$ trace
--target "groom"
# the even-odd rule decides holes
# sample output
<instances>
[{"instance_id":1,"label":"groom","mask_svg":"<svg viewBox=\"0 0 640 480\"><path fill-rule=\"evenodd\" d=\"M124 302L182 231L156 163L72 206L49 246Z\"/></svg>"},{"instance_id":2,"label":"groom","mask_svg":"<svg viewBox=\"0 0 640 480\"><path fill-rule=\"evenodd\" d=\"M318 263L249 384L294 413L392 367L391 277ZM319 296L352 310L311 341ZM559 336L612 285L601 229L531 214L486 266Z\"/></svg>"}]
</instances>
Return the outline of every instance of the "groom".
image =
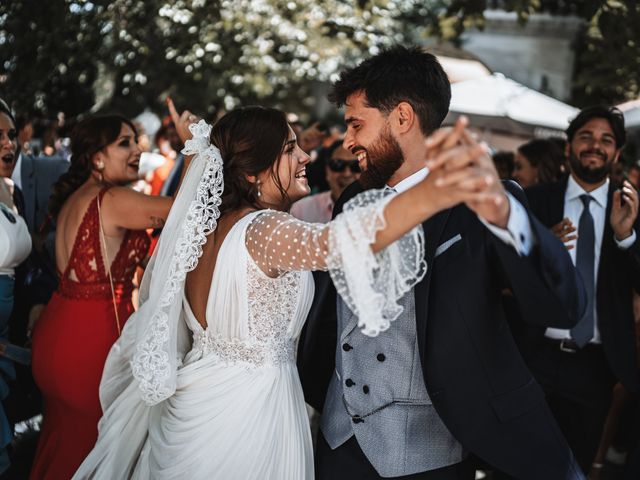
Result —
<instances>
[{"instance_id":1,"label":"groom","mask_svg":"<svg viewBox=\"0 0 640 480\"><path fill-rule=\"evenodd\" d=\"M474 166L492 179L492 189L501 193L503 202L462 205L440 212L423 224L428 271L424 279L398 302L405 309L388 330L373 338L364 336L357 327L357 317L337 298L330 280L318 282L314 302L300 346L299 369L307 402L322 412L316 459L318 480L389 478L418 479L474 479L473 470L466 459L469 452L517 479L579 479L583 477L545 402L543 392L526 367L510 333L501 304L501 290L511 288L525 321L533 324L568 328L576 323L585 305L583 291L565 247L525 210L522 191L510 184L502 185L490 160L485 154ZM440 125L449 110L450 86L446 75L434 56L417 49L397 47L383 52L342 73L329 96L338 106L344 105L347 133L343 145L357 156L363 171L360 181L347 188L333 211L339 214L345 202L366 188L387 186L400 193L428 175L425 167L425 141ZM454 131L440 130L431 136L426 157L447 158L444 169L478 146L467 135L458 140Z\"/></svg>"}]
</instances>

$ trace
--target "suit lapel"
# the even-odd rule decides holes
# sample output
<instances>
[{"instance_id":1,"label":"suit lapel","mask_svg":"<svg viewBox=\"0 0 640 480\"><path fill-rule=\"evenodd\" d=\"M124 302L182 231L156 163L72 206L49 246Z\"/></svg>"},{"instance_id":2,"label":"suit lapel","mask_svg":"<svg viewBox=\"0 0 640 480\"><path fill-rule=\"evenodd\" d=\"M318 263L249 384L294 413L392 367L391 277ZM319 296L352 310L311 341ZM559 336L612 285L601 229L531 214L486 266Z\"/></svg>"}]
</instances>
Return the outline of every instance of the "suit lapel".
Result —
<instances>
[{"instance_id":1,"label":"suit lapel","mask_svg":"<svg viewBox=\"0 0 640 480\"><path fill-rule=\"evenodd\" d=\"M346 337L351 334L356 327L357 326L358 316L353 313L349 308L345 308L343 299L338 298L337 305L339 312L342 311L343 315L350 315L350 318L346 326L342 331L340 335L340 343L343 343Z\"/></svg>"},{"instance_id":2,"label":"suit lapel","mask_svg":"<svg viewBox=\"0 0 640 480\"><path fill-rule=\"evenodd\" d=\"M610 183L607 196L607 203L605 213L602 242L599 261L600 265L607 264L611 261L607 258L615 246L614 235L613 229L610 222L610 219L613 201L613 194L615 190L614 186ZM606 282L597 280L597 287L603 286ZM598 268L599 277L603 270L602 268Z\"/></svg>"},{"instance_id":3,"label":"suit lapel","mask_svg":"<svg viewBox=\"0 0 640 480\"><path fill-rule=\"evenodd\" d=\"M441 237L452 210L449 209L439 213L422 224L425 236L425 257L427 264L427 272L423 280L416 285L414 289L415 309L419 350L424 363L424 345L426 337L426 331L428 308L428 298L435 254L436 249L440 242Z\"/></svg>"},{"instance_id":4,"label":"suit lapel","mask_svg":"<svg viewBox=\"0 0 640 480\"><path fill-rule=\"evenodd\" d=\"M549 209L550 227L560 222L564 217L564 207L565 201L564 199L568 181L568 176L565 179L552 185L549 197Z\"/></svg>"}]
</instances>

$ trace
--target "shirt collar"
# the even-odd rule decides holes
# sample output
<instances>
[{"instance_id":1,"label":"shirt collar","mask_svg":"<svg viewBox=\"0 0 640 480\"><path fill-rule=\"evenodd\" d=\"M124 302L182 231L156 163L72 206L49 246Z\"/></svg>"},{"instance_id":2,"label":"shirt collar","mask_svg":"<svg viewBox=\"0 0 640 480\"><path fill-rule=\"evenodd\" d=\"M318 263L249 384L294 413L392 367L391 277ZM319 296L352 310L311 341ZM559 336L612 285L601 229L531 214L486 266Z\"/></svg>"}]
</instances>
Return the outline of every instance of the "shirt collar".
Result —
<instances>
[{"instance_id":1,"label":"shirt collar","mask_svg":"<svg viewBox=\"0 0 640 480\"><path fill-rule=\"evenodd\" d=\"M571 201L580 197L580 195L589 194L602 208L606 208L609 185L610 182L608 177L605 182L605 183L596 189L590 192L586 192L575 180L572 175L570 175L568 181L565 197L565 201Z\"/></svg>"},{"instance_id":2,"label":"shirt collar","mask_svg":"<svg viewBox=\"0 0 640 480\"><path fill-rule=\"evenodd\" d=\"M405 178L399 182L393 188L396 192L400 193L405 191L416 185L421 181L427 176L429 172L427 167L421 169L409 176Z\"/></svg>"}]
</instances>

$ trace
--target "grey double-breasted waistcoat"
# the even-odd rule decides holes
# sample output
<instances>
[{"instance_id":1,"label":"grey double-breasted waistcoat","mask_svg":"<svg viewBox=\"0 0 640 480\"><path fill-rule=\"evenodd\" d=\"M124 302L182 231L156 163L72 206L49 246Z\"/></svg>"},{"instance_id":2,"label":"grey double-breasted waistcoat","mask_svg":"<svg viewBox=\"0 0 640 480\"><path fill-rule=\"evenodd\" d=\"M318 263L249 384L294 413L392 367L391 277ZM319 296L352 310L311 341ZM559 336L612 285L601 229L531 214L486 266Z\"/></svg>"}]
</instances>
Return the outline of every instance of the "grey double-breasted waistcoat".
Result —
<instances>
[{"instance_id":1,"label":"grey double-breasted waistcoat","mask_svg":"<svg viewBox=\"0 0 640 480\"><path fill-rule=\"evenodd\" d=\"M425 386L417 342L414 293L412 289L398 302L404 309L388 330L373 338L363 335L357 325L357 318L338 297L338 321L339 343L336 353L336 369L330 383L321 421L321 430L331 448L335 449L354 435L367 458L380 475L386 477L402 476L435 469L460 462L464 455L462 448L443 423L432 404Z\"/></svg>"}]
</instances>

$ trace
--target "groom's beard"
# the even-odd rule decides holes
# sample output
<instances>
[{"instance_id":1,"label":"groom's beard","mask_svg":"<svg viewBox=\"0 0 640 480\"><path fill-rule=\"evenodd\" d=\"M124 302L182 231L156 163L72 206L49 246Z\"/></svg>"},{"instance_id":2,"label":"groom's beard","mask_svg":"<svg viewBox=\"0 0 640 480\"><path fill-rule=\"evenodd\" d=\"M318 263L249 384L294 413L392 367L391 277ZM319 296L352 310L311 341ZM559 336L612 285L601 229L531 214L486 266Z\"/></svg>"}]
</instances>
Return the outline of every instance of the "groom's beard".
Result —
<instances>
[{"instance_id":1,"label":"groom's beard","mask_svg":"<svg viewBox=\"0 0 640 480\"><path fill-rule=\"evenodd\" d=\"M613 163L607 156L607 154L599 150L591 150L582 153L585 154L597 154L602 156L605 162L603 166L597 168L593 168L583 165L573 151L569 151L569 163L572 173L581 180L589 184L598 184L610 175Z\"/></svg>"},{"instance_id":2,"label":"groom's beard","mask_svg":"<svg viewBox=\"0 0 640 480\"><path fill-rule=\"evenodd\" d=\"M366 167L361 174L359 180L364 189L379 188L383 188L398 169L404 161L403 153L397 141L391 134L387 126L370 147L365 149L367 153ZM355 154L358 149L354 149Z\"/></svg>"}]
</instances>

